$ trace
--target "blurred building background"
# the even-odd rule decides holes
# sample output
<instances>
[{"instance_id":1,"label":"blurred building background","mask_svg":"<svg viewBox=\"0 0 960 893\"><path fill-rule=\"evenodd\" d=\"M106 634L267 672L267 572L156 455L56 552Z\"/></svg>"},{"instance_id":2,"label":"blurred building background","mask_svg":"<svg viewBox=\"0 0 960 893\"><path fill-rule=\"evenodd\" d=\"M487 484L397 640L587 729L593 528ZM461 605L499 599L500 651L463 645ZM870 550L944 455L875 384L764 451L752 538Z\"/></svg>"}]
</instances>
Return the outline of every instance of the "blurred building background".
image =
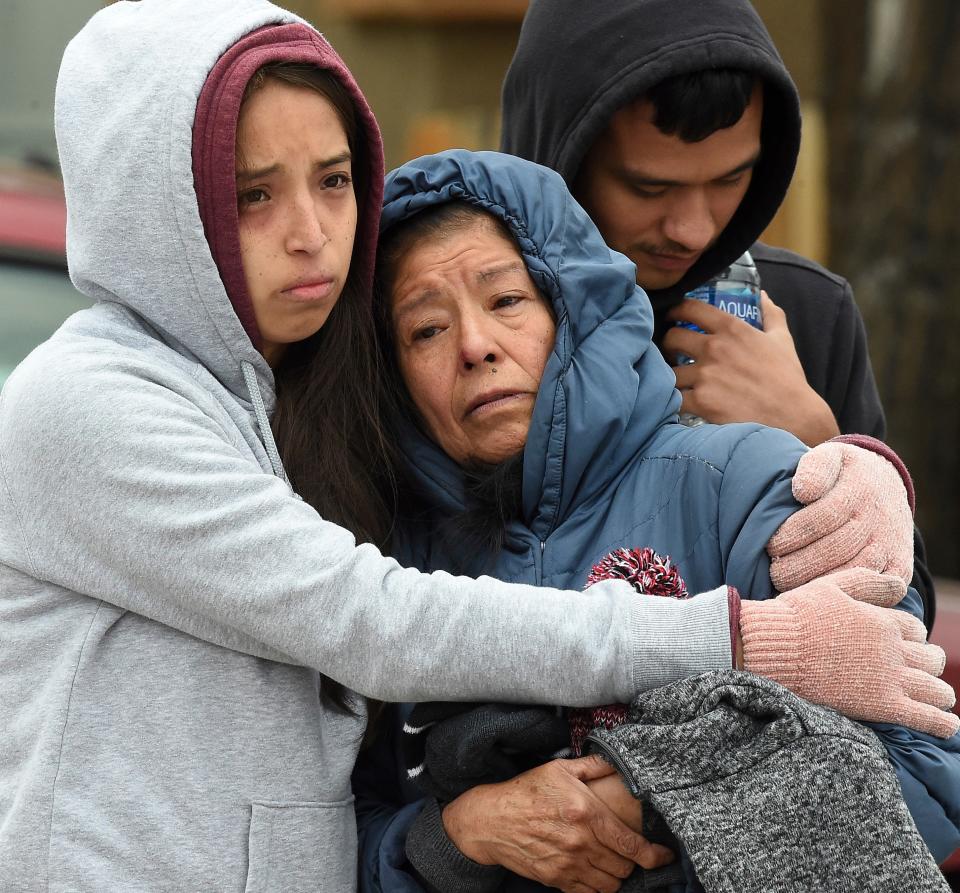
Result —
<instances>
[{"instance_id":1,"label":"blurred building background","mask_svg":"<svg viewBox=\"0 0 960 893\"><path fill-rule=\"evenodd\" d=\"M938 576L960 577L960 359L960 7L958 0L754 0L803 96L804 138L800 164L791 194L765 238L825 263L851 281L870 333L873 363L888 416L890 442L906 460L918 484L918 521L927 541L931 569ZM384 132L388 168L416 155L449 147L497 148L499 87L516 40L526 0L291 0L286 4L319 27L341 53L370 100ZM67 40L102 3L89 0L3 0L0 12L0 156L55 158L52 130L53 87L60 53Z\"/></svg>"},{"instance_id":2,"label":"blurred building background","mask_svg":"<svg viewBox=\"0 0 960 893\"><path fill-rule=\"evenodd\" d=\"M53 129L53 96L59 60L69 39L103 3L92 0L1 0L0 5L0 158L27 158L45 163L56 164L56 150Z\"/></svg>"}]
</instances>

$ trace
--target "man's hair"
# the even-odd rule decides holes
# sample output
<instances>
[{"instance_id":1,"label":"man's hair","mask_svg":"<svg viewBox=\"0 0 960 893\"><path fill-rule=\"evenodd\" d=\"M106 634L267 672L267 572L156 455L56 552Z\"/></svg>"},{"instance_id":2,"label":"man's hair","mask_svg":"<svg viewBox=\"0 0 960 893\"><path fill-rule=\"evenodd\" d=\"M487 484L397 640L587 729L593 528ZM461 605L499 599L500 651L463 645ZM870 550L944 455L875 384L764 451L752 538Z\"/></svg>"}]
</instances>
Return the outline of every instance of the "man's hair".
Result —
<instances>
[{"instance_id":1,"label":"man's hair","mask_svg":"<svg viewBox=\"0 0 960 893\"><path fill-rule=\"evenodd\" d=\"M705 139L718 130L731 126L740 120L748 104L757 79L754 74L739 69L719 68L701 70L669 77L648 90L643 97L653 104L655 112L654 124L664 134L677 136L685 142L692 143Z\"/></svg>"}]
</instances>

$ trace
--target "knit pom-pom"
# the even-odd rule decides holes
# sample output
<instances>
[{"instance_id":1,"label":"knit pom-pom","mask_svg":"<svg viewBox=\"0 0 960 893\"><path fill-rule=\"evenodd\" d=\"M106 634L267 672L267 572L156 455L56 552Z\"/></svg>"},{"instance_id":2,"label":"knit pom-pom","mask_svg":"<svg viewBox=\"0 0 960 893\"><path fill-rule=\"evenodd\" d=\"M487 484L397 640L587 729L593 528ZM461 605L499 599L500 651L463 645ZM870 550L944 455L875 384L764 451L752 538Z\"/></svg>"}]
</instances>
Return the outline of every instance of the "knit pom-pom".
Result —
<instances>
[{"instance_id":1,"label":"knit pom-pom","mask_svg":"<svg viewBox=\"0 0 960 893\"><path fill-rule=\"evenodd\" d=\"M594 565L587 579L587 586L608 579L623 579L632 584L638 593L684 599L690 597L677 567L671 563L670 558L661 556L651 548L633 549L620 548L610 553ZM572 709L568 711L572 751L575 756L580 756L586 736L596 728L612 729L626 721L627 705L614 704L600 707Z\"/></svg>"},{"instance_id":2,"label":"knit pom-pom","mask_svg":"<svg viewBox=\"0 0 960 893\"><path fill-rule=\"evenodd\" d=\"M676 566L672 564L669 556L663 557L650 548L632 549L620 548L610 553L594 565L587 579L587 586L608 579L623 579L631 583L639 593L671 597L680 599L687 598L689 594Z\"/></svg>"}]
</instances>

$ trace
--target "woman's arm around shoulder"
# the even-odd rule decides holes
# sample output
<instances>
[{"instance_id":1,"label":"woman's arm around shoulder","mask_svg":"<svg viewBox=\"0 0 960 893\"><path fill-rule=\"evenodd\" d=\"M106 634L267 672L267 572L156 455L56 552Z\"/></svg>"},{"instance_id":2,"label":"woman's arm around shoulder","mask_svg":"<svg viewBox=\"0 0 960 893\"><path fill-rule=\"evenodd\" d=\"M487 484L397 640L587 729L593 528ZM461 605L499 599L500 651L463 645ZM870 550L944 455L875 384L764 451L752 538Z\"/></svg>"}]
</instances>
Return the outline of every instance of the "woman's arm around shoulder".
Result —
<instances>
[{"instance_id":1,"label":"woman's arm around shoulder","mask_svg":"<svg viewBox=\"0 0 960 893\"><path fill-rule=\"evenodd\" d=\"M162 376L136 355L104 363L91 354L34 375L29 389L8 382L0 409L0 472L9 558L27 577L123 608L234 651L312 667L362 694L386 700L502 700L579 705L629 700L636 691L659 683L656 669L674 660L674 643L644 638L652 615L668 611L679 635L708 623L726 626L726 605L666 606L637 598L626 583L606 582L592 588L590 596L482 579L477 581L403 568L370 545L357 545L351 533L321 518L257 457L258 448L230 429L230 415L218 413L208 390L186 374Z\"/></svg>"}]
</instances>

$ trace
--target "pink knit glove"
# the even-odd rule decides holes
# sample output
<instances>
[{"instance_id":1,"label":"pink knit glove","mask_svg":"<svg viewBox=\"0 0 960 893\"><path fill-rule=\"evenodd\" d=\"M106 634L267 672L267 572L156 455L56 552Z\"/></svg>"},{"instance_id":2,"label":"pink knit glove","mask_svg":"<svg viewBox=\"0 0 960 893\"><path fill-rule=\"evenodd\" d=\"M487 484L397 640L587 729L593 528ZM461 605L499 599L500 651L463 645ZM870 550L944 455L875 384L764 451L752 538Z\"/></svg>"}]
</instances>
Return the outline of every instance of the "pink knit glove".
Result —
<instances>
[{"instance_id":1,"label":"pink knit glove","mask_svg":"<svg viewBox=\"0 0 960 893\"><path fill-rule=\"evenodd\" d=\"M863 567L898 577L908 584L913 575L913 523L904 480L895 466L877 453L842 442L832 441L819 445L800 458L792 484L794 497L806 506L787 519L766 544L771 560L770 576L774 586L779 592L786 592L832 571L853 567Z\"/></svg>"},{"instance_id":2,"label":"pink knit glove","mask_svg":"<svg viewBox=\"0 0 960 893\"><path fill-rule=\"evenodd\" d=\"M906 613L858 602L830 581L817 580L769 601L742 601L740 622L744 669L778 682L806 700L829 707L853 719L899 724L946 739L960 729L960 717L945 711L956 703L952 688L938 677L943 671L946 655L937 645L925 644L925 629L920 621Z\"/></svg>"}]
</instances>

